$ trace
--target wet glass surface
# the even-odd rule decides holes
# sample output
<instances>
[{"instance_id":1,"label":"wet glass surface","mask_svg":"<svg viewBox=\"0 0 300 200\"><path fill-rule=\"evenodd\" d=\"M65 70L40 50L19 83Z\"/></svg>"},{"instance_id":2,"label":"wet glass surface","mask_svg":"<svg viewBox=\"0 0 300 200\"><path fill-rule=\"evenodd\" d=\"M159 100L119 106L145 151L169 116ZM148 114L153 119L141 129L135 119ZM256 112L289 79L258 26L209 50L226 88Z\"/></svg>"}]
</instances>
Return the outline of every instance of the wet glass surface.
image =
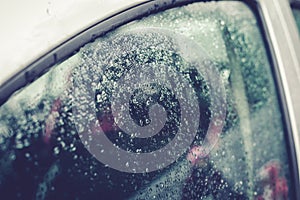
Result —
<instances>
[{"instance_id":1,"label":"wet glass surface","mask_svg":"<svg viewBox=\"0 0 300 200\"><path fill-rule=\"evenodd\" d=\"M300 2L298 2L298 7L294 6L296 7L292 7L292 11L295 18L297 27L300 34L300 3L299 5Z\"/></svg>"},{"instance_id":2,"label":"wet glass surface","mask_svg":"<svg viewBox=\"0 0 300 200\"><path fill-rule=\"evenodd\" d=\"M291 182L284 135L283 125L270 65L262 38L254 15L245 4L238 2L213 2L211 3L197 3L161 12L127 24L88 44L73 56L55 66L43 76L18 92L0 107L0 194L4 194L7 199L203 199L289 199Z\"/></svg>"}]
</instances>

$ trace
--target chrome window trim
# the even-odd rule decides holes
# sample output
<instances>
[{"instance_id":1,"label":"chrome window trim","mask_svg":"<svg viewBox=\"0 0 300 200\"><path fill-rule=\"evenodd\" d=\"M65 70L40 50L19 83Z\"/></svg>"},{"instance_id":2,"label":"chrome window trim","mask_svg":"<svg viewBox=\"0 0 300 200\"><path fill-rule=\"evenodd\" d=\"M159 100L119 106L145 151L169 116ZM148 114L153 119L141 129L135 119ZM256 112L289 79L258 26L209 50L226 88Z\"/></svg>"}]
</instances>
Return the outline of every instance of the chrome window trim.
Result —
<instances>
[{"instance_id":1,"label":"chrome window trim","mask_svg":"<svg viewBox=\"0 0 300 200\"><path fill-rule=\"evenodd\" d=\"M300 131L300 97L299 93L300 81L300 45L298 31L288 1L268 0L259 0L258 3L260 11L266 31L270 41L269 44L277 67L280 81L282 85L284 96L286 103L286 113L289 120L292 136L290 144L294 144L295 155L298 170L297 179L298 177L297 184L299 187L300 177Z\"/></svg>"},{"instance_id":2,"label":"chrome window trim","mask_svg":"<svg viewBox=\"0 0 300 200\"><path fill-rule=\"evenodd\" d=\"M255 6L258 10L268 42L267 46L270 48L275 69L279 86L280 93L284 100L280 105L284 107L285 121L287 123L287 132L291 133L289 136L289 144L295 144L290 147L293 158L292 159L293 163L298 170L294 175L297 175L296 186L294 186L297 199L300 199L300 193L297 189L300 185L300 154L300 95L297 94L300 83L300 45L298 31L290 9L288 0L245 0L245 2ZM9 80L0 86L0 106L16 91L39 77L55 64L64 60L73 54L84 45L89 42L115 28L135 19L138 19L146 15L160 11L165 9L195 2L201 0L158 0L154 1L148 0L144 2L117 13L113 13L109 18L105 19L81 32L63 43L59 46L51 50L46 54L25 68ZM272 20L275 16L278 20Z\"/></svg>"}]
</instances>

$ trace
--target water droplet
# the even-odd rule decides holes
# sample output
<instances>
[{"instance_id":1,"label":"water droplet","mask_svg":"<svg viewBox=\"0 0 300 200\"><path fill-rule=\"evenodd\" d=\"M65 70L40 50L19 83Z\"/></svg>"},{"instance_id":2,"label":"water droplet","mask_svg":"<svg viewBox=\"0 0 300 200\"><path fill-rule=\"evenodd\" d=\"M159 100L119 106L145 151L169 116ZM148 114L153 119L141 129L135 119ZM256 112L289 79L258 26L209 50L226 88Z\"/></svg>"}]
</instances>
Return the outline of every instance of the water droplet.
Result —
<instances>
[{"instance_id":1,"label":"water droplet","mask_svg":"<svg viewBox=\"0 0 300 200\"><path fill-rule=\"evenodd\" d=\"M54 154L57 155L61 152L60 151L59 147L55 147L54 150Z\"/></svg>"}]
</instances>

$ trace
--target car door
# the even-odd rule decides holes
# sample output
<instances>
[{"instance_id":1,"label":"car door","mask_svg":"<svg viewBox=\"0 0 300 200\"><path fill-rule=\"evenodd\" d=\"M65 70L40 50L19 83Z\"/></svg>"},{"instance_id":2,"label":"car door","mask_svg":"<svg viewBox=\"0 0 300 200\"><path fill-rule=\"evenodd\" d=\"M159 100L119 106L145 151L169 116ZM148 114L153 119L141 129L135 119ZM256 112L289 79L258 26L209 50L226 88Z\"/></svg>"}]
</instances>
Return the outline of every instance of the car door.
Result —
<instances>
[{"instance_id":1,"label":"car door","mask_svg":"<svg viewBox=\"0 0 300 200\"><path fill-rule=\"evenodd\" d=\"M291 109L295 94L289 96L290 89L284 78L284 55L277 49L278 38L271 30L277 24L266 16L274 7L258 2L225 1L211 2L177 1L147 1L110 17L52 50L1 86L0 128L0 192L10 199L220 199L299 199L299 175L297 157L298 129L293 126L295 118ZM291 81L297 81L297 77L290 77Z\"/></svg>"}]
</instances>

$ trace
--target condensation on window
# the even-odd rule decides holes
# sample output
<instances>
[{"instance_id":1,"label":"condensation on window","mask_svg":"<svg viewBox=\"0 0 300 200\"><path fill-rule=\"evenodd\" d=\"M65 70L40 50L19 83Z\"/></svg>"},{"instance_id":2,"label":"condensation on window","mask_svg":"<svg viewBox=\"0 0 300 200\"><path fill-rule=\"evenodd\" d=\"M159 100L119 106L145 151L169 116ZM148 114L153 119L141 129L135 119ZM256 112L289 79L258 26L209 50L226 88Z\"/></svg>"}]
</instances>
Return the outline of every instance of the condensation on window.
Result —
<instances>
[{"instance_id":1,"label":"condensation on window","mask_svg":"<svg viewBox=\"0 0 300 200\"><path fill-rule=\"evenodd\" d=\"M14 94L0 109L0 193L11 199L202 199L292 199L291 183L283 124L272 74L262 37L255 17L249 8L241 2L223 2L195 3L189 5L160 12L129 23L84 46L80 51L63 62L59 63L43 76Z\"/></svg>"},{"instance_id":2,"label":"condensation on window","mask_svg":"<svg viewBox=\"0 0 300 200\"><path fill-rule=\"evenodd\" d=\"M300 6L293 8L292 6L292 12L294 16L296 23L299 33L300 33L300 7L299 9Z\"/></svg>"}]
</instances>

